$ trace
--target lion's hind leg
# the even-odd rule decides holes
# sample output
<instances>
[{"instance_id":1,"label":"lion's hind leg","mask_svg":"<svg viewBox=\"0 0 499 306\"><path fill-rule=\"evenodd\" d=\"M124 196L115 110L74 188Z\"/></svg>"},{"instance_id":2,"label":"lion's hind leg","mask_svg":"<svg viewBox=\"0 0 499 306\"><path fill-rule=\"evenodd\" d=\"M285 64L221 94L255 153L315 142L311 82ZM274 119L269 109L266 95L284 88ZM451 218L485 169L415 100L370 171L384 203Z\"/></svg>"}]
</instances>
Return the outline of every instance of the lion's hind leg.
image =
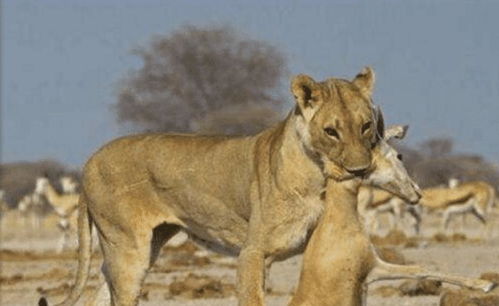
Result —
<instances>
[{"instance_id":1,"label":"lion's hind leg","mask_svg":"<svg viewBox=\"0 0 499 306\"><path fill-rule=\"evenodd\" d=\"M98 306L110 305L111 300L113 305L137 305L142 285L148 270L155 262L159 255L161 249L167 241L180 231L180 226L163 223L154 228L149 239L134 239L135 242L143 241L145 243L140 245L116 244L106 242L104 237L101 236L102 246L104 254L104 263L102 269L106 279L106 283L101 284L93 298L87 305ZM129 239L121 237L126 241Z\"/></svg>"}]
</instances>

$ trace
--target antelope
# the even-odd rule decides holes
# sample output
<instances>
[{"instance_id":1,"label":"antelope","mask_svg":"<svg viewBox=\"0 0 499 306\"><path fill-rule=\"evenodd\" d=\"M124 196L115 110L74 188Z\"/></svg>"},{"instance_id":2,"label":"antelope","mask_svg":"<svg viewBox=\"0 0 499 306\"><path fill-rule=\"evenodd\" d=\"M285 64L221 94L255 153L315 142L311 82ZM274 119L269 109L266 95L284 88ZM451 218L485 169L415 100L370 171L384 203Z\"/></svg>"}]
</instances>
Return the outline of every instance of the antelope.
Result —
<instances>
[{"instance_id":1,"label":"antelope","mask_svg":"<svg viewBox=\"0 0 499 306\"><path fill-rule=\"evenodd\" d=\"M340 181L328 180L325 193L325 210L305 249L299 283L289 305L294 306L312 306L331 305L356 306L365 304L368 284L382 280L390 280L410 278L421 279L433 279L465 287L482 290L486 292L490 291L495 284L486 280L474 279L432 271L417 265L399 265L386 262L380 258L370 240L369 235L365 232L357 210L359 189L362 182L358 177L348 180ZM418 187L411 185L406 185L411 182L401 162L393 159L388 155L380 155L392 162L388 172L399 172L407 176L405 180L394 180L386 179L387 170L381 167L379 161L375 162L377 167L365 180L385 183L377 186L393 192L397 192L397 196L407 200L407 196L404 192Z\"/></svg>"},{"instance_id":2,"label":"antelope","mask_svg":"<svg viewBox=\"0 0 499 306\"><path fill-rule=\"evenodd\" d=\"M40 229L42 211L43 209L43 202L39 194L34 192L24 195L18 203L17 208L22 217L23 221L23 226L26 230L28 227L28 222L29 220L31 232Z\"/></svg>"},{"instance_id":3,"label":"antelope","mask_svg":"<svg viewBox=\"0 0 499 306\"><path fill-rule=\"evenodd\" d=\"M377 215L384 212L389 212L391 217L390 220L390 230L394 229L407 211L415 220L413 223L415 233L419 234L420 216L420 206L410 205L406 205L406 203L394 194L380 188L374 188L365 183L359 188L359 202L358 209L369 229L376 230L379 228L379 224ZM397 128L393 127L385 132L386 133L385 138L388 139L394 138L402 140L407 132L408 126L404 126L396 126ZM401 163L404 157L392 148L393 152L392 159L398 159Z\"/></svg>"},{"instance_id":4,"label":"antelope","mask_svg":"<svg viewBox=\"0 0 499 306\"><path fill-rule=\"evenodd\" d=\"M78 185L78 184L72 177L68 176L64 176L60 178L59 181L62 187L63 193L68 194L76 193Z\"/></svg>"},{"instance_id":5,"label":"antelope","mask_svg":"<svg viewBox=\"0 0 499 306\"><path fill-rule=\"evenodd\" d=\"M358 211L363 218L367 228L372 232L374 232L379 229L378 215L382 213L389 213L390 221L390 230L395 230L402 220L407 213L413 220L412 224L415 235L419 234L421 219L421 207L418 205L406 205L405 201L398 197L384 190L364 185L359 188Z\"/></svg>"},{"instance_id":6,"label":"antelope","mask_svg":"<svg viewBox=\"0 0 499 306\"><path fill-rule=\"evenodd\" d=\"M487 222L487 216L491 209L495 205L496 197L496 193L494 188L489 184L483 181L472 181L459 184L452 188L448 188L436 187L424 189L422 193L423 197L421 198L420 203L423 207L431 211L439 210L443 210L442 225L443 230L447 232L451 219L454 215L472 213L485 226Z\"/></svg>"},{"instance_id":7,"label":"antelope","mask_svg":"<svg viewBox=\"0 0 499 306\"><path fill-rule=\"evenodd\" d=\"M69 241L70 232L74 226L71 225L77 220L74 217L76 216L77 206L79 198L79 194L59 194L50 183L48 179L44 177L39 177L36 182L35 194L44 195L51 206L60 219L58 223L59 229L63 232L58 244L58 252L61 252L66 249Z\"/></svg>"}]
</instances>

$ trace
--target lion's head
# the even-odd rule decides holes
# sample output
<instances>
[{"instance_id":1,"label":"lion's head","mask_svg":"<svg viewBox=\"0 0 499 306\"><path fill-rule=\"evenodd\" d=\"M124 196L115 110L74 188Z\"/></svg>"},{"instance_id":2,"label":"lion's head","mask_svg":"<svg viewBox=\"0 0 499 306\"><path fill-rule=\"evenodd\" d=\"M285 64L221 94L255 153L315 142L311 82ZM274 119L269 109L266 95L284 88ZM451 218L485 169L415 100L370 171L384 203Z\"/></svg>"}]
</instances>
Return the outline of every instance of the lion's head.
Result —
<instances>
[{"instance_id":1,"label":"lion's head","mask_svg":"<svg viewBox=\"0 0 499 306\"><path fill-rule=\"evenodd\" d=\"M291 90L297 103L294 114L297 118L297 131L306 149L318 156L327 175L341 177L343 172L352 175L361 175L370 169L372 162L371 151L377 140L377 122L375 112L371 100L375 77L372 68L365 68L351 81L331 78L321 82L317 82L307 75L299 75L293 78L291 85Z\"/></svg>"}]
</instances>

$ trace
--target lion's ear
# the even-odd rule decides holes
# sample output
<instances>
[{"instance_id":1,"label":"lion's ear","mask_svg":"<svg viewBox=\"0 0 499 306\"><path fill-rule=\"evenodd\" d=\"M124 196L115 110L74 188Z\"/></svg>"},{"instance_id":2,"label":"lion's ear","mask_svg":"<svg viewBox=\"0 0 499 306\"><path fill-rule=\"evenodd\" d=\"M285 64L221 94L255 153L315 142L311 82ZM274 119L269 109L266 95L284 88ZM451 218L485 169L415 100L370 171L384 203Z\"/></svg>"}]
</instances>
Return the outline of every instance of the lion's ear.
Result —
<instances>
[{"instance_id":1,"label":"lion's ear","mask_svg":"<svg viewBox=\"0 0 499 306\"><path fill-rule=\"evenodd\" d=\"M384 139L385 131L385 126L384 121L383 114L380 107L378 106L376 106L375 110L374 108L376 123L376 142L380 140L380 139Z\"/></svg>"},{"instance_id":2,"label":"lion's ear","mask_svg":"<svg viewBox=\"0 0 499 306\"><path fill-rule=\"evenodd\" d=\"M311 77L306 75L301 74L294 77L291 82L291 90L293 94L297 104L303 114L310 113L317 108L319 102L316 96L314 96L314 93L317 89L318 85Z\"/></svg>"},{"instance_id":3,"label":"lion's ear","mask_svg":"<svg viewBox=\"0 0 499 306\"><path fill-rule=\"evenodd\" d=\"M319 93L317 92L319 85L312 78L307 75L300 74L291 79L291 91L296 101L298 113L300 114L308 121L312 118L314 113L317 111L318 107L321 102L317 95Z\"/></svg>"},{"instance_id":4,"label":"lion's ear","mask_svg":"<svg viewBox=\"0 0 499 306\"><path fill-rule=\"evenodd\" d=\"M375 75L373 69L369 67L365 67L353 80L352 82L366 95L370 97L372 94L374 87L375 79Z\"/></svg>"}]
</instances>

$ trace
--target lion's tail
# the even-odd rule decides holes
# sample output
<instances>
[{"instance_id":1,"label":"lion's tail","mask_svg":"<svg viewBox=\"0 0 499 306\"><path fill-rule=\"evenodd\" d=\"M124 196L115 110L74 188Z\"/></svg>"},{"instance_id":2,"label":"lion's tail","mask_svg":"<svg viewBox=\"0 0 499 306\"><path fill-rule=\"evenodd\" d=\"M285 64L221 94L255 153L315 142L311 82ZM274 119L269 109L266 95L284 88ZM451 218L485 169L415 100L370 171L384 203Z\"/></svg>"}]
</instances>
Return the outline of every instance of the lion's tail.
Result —
<instances>
[{"instance_id":1,"label":"lion's tail","mask_svg":"<svg viewBox=\"0 0 499 306\"><path fill-rule=\"evenodd\" d=\"M78 300L82 294L88 278L90 268L92 251L92 221L90 215L89 217L87 199L83 191L79 199L78 233L79 244L78 253L78 267L75 285L73 287L69 296L61 303L55 306L67 306L74 305ZM43 296L39 301L39 306L49 305Z\"/></svg>"}]
</instances>

